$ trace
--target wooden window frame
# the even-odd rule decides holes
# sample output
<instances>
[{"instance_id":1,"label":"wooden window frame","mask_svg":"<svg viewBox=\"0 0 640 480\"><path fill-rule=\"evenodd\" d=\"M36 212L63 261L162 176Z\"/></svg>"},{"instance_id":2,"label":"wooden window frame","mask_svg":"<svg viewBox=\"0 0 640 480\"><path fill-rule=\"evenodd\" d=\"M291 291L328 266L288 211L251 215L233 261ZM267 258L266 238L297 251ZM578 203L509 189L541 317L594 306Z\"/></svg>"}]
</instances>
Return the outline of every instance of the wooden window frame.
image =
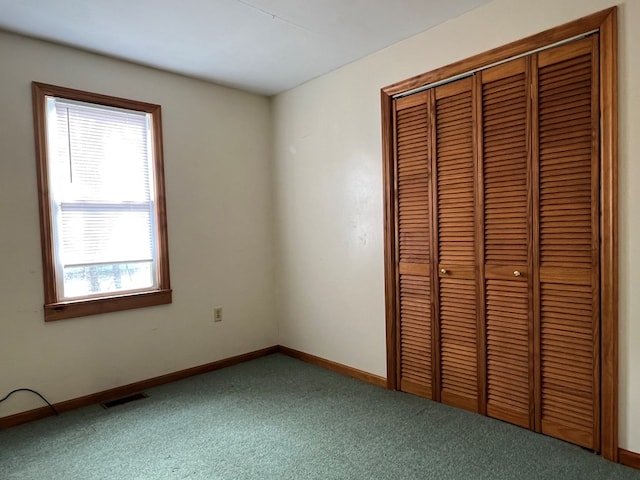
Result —
<instances>
[{"instance_id":1,"label":"wooden window frame","mask_svg":"<svg viewBox=\"0 0 640 480\"><path fill-rule=\"evenodd\" d=\"M44 321L53 321L91 315L172 303L172 294L170 284L165 192L162 135L161 106L153 104L36 82L32 82L32 93L38 188L44 291ZM95 104L144 112L150 114L153 133L155 197L156 209L156 228L158 283L156 288L142 291L117 293L111 293L95 298L72 300L62 300L57 293L51 206L50 207L47 148L46 109L45 104L47 95Z\"/></svg>"},{"instance_id":2,"label":"wooden window frame","mask_svg":"<svg viewBox=\"0 0 640 480\"><path fill-rule=\"evenodd\" d=\"M385 273L387 368L387 388L397 389L398 373L398 340L395 251L397 242L395 227L396 222L394 204L395 191L393 137L393 98L398 95L475 70L566 40L597 30L599 34L600 92L600 205L601 319L601 414L601 428L600 435L601 455L608 460L618 461L618 254L618 132L617 37L617 7L613 7L568 23L437 69L382 88L381 95L382 146L383 150Z\"/></svg>"}]
</instances>

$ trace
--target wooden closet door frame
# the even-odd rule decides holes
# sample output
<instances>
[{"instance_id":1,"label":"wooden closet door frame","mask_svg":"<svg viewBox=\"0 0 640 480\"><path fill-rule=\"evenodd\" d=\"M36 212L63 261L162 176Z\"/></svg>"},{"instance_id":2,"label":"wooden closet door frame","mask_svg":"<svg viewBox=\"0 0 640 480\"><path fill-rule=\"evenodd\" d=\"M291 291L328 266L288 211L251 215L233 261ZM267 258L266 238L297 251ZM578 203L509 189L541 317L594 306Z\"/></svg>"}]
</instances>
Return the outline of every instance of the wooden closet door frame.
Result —
<instances>
[{"instance_id":1,"label":"wooden closet door frame","mask_svg":"<svg viewBox=\"0 0 640 480\"><path fill-rule=\"evenodd\" d=\"M385 271L387 369L387 387L396 390L398 379L397 372L398 356L397 341L399 334L396 324L396 283L397 273L395 253L396 245L395 227L396 221L394 206L395 191L393 137L393 112L392 103L395 96L500 62L594 31L599 31L600 99L600 219L601 244L600 248L601 352L600 405L601 430L600 435L601 455L608 460L618 461L618 252L618 120L617 105L618 101L617 68L617 7L613 7L574 21L492 50L391 85L381 89L382 141L383 150Z\"/></svg>"}]
</instances>

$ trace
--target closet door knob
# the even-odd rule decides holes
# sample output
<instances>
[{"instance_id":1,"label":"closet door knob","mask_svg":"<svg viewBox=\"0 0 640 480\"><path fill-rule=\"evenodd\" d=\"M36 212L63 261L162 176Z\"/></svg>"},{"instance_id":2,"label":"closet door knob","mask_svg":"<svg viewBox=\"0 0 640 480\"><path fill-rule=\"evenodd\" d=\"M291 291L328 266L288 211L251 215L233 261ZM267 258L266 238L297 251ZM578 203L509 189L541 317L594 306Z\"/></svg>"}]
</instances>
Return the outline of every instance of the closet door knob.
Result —
<instances>
[{"instance_id":1,"label":"closet door knob","mask_svg":"<svg viewBox=\"0 0 640 480\"><path fill-rule=\"evenodd\" d=\"M447 272L447 270L443 268L441 270L440 268L440 273L442 274L446 274Z\"/></svg>"},{"instance_id":2,"label":"closet door knob","mask_svg":"<svg viewBox=\"0 0 640 480\"><path fill-rule=\"evenodd\" d=\"M516 269L513 273L513 274L515 277L519 277L521 276L521 272L517 270Z\"/></svg>"}]
</instances>

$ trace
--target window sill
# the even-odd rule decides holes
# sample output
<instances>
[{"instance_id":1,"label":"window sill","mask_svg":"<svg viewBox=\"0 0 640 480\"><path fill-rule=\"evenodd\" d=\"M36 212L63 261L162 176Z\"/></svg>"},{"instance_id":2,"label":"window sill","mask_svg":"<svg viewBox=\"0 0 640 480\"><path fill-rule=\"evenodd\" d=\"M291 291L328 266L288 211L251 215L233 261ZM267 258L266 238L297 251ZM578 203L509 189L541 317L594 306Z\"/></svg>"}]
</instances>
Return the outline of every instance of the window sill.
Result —
<instances>
[{"instance_id":1,"label":"window sill","mask_svg":"<svg viewBox=\"0 0 640 480\"><path fill-rule=\"evenodd\" d=\"M172 303L172 289L146 292L113 296L86 300L87 299L46 304L44 308L45 321L54 321L112 312L131 309L139 308Z\"/></svg>"}]
</instances>

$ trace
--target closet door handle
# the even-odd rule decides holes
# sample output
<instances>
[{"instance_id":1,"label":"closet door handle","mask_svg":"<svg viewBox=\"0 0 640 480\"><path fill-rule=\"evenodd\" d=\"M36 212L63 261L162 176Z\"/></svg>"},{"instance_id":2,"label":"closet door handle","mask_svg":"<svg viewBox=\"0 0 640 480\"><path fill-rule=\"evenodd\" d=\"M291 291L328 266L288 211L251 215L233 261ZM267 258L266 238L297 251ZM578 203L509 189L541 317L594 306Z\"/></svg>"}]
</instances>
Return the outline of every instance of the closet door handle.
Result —
<instances>
[{"instance_id":1,"label":"closet door handle","mask_svg":"<svg viewBox=\"0 0 640 480\"><path fill-rule=\"evenodd\" d=\"M513 273L514 276L516 277L520 277L522 275L520 271L516 270Z\"/></svg>"},{"instance_id":2,"label":"closet door handle","mask_svg":"<svg viewBox=\"0 0 640 480\"><path fill-rule=\"evenodd\" d=\"M446 269L442 268L440 270L441 275L442 273L443 275L448 273Z\"/></svg>"}]
</instances>

